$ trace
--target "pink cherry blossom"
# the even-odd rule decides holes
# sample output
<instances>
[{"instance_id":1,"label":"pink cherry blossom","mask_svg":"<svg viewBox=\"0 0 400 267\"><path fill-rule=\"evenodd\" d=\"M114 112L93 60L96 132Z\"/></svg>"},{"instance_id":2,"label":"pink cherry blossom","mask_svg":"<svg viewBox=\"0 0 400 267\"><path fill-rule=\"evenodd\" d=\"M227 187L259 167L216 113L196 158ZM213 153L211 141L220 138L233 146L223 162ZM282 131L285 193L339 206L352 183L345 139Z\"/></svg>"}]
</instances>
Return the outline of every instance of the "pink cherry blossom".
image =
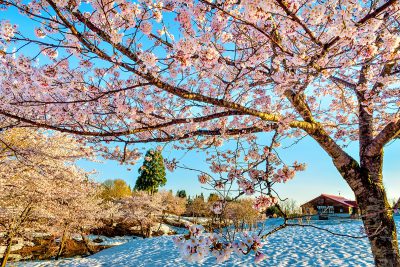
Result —
<instances>
[{"instance_id":1,"label":"pink cherry blossom","mask_svg":"<svg viewBox=\"0 0 400 267\"><path fill-rule=\"evenodd\" d=\"M198 179L201 184L206 184L210 179L210 177L206 174L200 174L199 176L198 174Z\"/></svg>"},{"instance_id":2,"label":"pink cherry blossom","mask_svg":"<svg viewBox=\"0 0 400 267\"><path fill-rule=\"evenodd\" d=\"M140 27L140 28L144 34L148 35L151 34L152 28L152 24L149 22L146 21L142 23Z\"/></svg>"},{"instance_id":3,"label":"pink cherry blossom","mask_svg":"<svg viewBox=\"0 0 400 267\"><path fill-rule=\"evenodd\" d=\"M38 38L44 38L46 37L46 33L40 28L35 28L35 33Z\"/></svg>"},{"instance_id":4,"label":"pink cherry blossom","mask_svg":"<svg viewBox=\"0 0 400 267\"><path fill-rule=\"evenodd\" d=\"M259 263L266 259L266 255L260 252L256 252L255 258L254 261L255 263Z\"/></svg>"},{"instance_id":5,"label":"pink cherry blossom","mask_svg":"<svg viewBox=\"0 0 400 267\"><path fill-rule=\"evenodd\" d=\"M16 25L12 25L9 21L1 21L0 24L0 37L6 41L8 41L14 36L16 29Z\"/></svg>"},{"instance_id":6,"label":"pink cherry blossom","mask_svg":"<svg viewBox=\"0 0 400 267\"><path fill-rule=\"evenodd\" d=\"M370 202L386 211L376 220L363 219L370 229L377 229L382 222L388 231L374 237L379 241L371 243L374 253L380 240L388 240L388 266L398 262L398 256L390 252L399 250L392 234L395 225L385 202L387 198L380 188L382 181L383 152L387 144L397 139L400 128L399 110L399 1L344 1L339 5L334 1L163 1L108 2L88 1L82 6L80 1L29 2L4 0L0 17L20 21L18 26L2 19L0 27L0 49L1 127L41 128L73 134L79 141L96 144L98 155L126 162L134 162L141 153L134 150L137 144L158 142L177 150L206 151L211 174L208 185L226 198L244 195L256 197L255 204L261 210L274 203L271 193L275 183L284 183L294 178L297 172L305 170L305 165L297 162L289 164L286 153L305 136L321 148L359 199L364 199L366 192L375 201L363 202L362 210L372 210ZM190 260L200 261L209 252L219 260L224 260L235 247L229 242L214 240L207 246L202 245L204 240L193 236L182 241L183 255ZM351 142L357 142L360 157L353 157L346 146ZM112 142L122 142L127 149L111 149ZM171 171L178 166L176 160L165 161ZM375 181L373 191L366 187L365 179Z\"/></svg>"},{"instance_id":7,"label":"pink cherry blossom","mask_svg":"<svg viewBox=\"0 0 400 267\"><path fill-rule=\"evenodd\" d=\"M246 195L251 195L255 192L253 183L245 179L241 179L243 180L239 180L238 183L239 186L243 191Z\"/></svg>"},{"instance_id":8,"label":"pink cherry blossom","mask_svg":"<svg viewBox=\"0 0 400 267\"><path fill-rule=\"evenodd\" d=\"M217 201L213 203L210 209L211 209L211 210L214 214L218 214L217 215L222 213L225 205L226 204L222 201Z\"/></svg>"},{"instance_id":9,"label":"pink cherry blossom","mask_svg":"<svg viewBox=\"0 0 400 267\"><path fill-rule=\"evenodd\" d=\"M278 202L276 198L262 195L257 197L256 198L254 202L254 208L262 212L263 211L264 211L269 207L274 205Z\"/></svg>"}]
</instances>

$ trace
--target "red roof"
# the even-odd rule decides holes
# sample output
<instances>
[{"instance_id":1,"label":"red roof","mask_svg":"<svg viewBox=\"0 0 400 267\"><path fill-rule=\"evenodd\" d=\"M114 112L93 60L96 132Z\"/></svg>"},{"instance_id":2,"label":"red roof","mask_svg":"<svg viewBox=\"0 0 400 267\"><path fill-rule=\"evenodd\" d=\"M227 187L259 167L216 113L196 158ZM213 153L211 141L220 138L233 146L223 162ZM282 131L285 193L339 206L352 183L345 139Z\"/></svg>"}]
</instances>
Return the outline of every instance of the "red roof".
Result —
<instances>
[{"instance_id":1,"label":"red roof","mask_svg":"<svg viewBox=\"0 0 400 267\"><path fill-rule=\"evenodd\" d=\"M349 207L355 208L359 207L358 206L356 202L357 201L347 199L341 196L338 196L326 194L321 194L321 195L308 202L304 204L302 205L304 205L315 200L316 199L321 197L325 197Z\"/></svg>"}]
</instances>

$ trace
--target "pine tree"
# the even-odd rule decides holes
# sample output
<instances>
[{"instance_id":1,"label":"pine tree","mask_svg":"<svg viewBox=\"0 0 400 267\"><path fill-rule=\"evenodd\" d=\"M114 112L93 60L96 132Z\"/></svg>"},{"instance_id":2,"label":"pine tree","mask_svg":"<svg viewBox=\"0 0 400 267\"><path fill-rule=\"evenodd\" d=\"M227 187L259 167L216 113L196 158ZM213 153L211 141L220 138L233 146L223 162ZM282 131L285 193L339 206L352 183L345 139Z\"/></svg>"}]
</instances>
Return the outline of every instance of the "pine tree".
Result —
<instances>
[{"instance_id":1,"label":"pine tree","mask_svg":"<svg viewBox=\"0 0 400 267\"><path fill-rule=\"evenodd\" d=\"M178 190L176 194L176 196L182 198L186 198L187 196L186 191L184 190Z\"/></svg>"},{"instance_id":2,"label":"pine tree","mask_svg":"<svg viewBox=\"0 0 400 267\"><path fill-rule=\"evenodd\" d=\"M148 150L145 156L145 159L143 164L139 170L139 176L136 182L134 190L141 190L150 192L152 194L158 191L158 187L166 185L166 173L165 169L164 162L161 152L157 150Z\"/></svg>"}]
</instances>

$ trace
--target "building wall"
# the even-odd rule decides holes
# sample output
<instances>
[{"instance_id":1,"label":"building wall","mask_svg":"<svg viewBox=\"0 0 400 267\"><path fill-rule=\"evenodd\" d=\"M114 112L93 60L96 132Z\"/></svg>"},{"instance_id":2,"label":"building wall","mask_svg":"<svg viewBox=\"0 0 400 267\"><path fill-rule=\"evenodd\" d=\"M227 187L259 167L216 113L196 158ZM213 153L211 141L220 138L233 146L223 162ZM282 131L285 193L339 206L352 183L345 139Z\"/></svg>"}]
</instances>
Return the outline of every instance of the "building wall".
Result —
<instances>
[{"instance_id":1,"label":"building wall","mask_svg":"<svg viewBox=\"0 0 400 267\"><path fill-rule=\"evenodd\" d=\"M301 206L303 214L317 214L319 210L323 209L326 212L333 214L352 214L353 210L349 207L344 205L325 197L320 197L318 198L313 200ZM334 208L328 208L326 207L331 207L330 206Z\"/></svg>"}]
</instances>

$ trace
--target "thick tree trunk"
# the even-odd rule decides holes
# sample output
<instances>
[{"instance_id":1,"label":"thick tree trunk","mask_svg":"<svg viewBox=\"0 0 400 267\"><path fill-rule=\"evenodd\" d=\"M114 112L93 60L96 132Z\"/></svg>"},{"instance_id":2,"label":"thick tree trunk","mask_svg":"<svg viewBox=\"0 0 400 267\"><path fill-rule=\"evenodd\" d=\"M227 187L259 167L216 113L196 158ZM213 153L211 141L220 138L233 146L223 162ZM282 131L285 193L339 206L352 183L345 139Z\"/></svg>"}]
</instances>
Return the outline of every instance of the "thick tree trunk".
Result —
<instances>
[{"instance_id":1,"label":"thick tree trunk","mask_svg":"<svg viewBox=\"0 0 400 267\"><path fill-rule=\"evenodd\" d=\"M6 250L4 252L3 257L1 263L1 267L5 267L9 257L11 250L12 243L13 239L11 235L7 240L6 245Z\"/></svg>"},{"instance_id":2,"label":"thick tree trunk","mask_svg":"<svg viewBox=\"0 0 400 267\"><path fill-rule=\"evenodd\" d=\"M361 169L359 190L355 190L357 201L360 208L365 230L368 235L376 266L381 267L400 267L400 260L397 237L396 226L393 217L393 213L388 202L382 179L382 163L383 153L374 157L361 157Z\"/></svg>"},{"instance_id":3,"label":"thick tree trunk","mask_svg":"<svg viewBox=\"0 0 400 267\"><path fill-rule=\"evenodd\" d=\"M370 191L364 191L357 199L363 215L362 217L366 233L368 234L372 252L374 256L376 266L381 267L400 267L400 260L398 248L397 234L392 212L389 209L389 204L386 198L385 193L383 188L376 187L376 188Z\"/></svg>"}]
</instances>

